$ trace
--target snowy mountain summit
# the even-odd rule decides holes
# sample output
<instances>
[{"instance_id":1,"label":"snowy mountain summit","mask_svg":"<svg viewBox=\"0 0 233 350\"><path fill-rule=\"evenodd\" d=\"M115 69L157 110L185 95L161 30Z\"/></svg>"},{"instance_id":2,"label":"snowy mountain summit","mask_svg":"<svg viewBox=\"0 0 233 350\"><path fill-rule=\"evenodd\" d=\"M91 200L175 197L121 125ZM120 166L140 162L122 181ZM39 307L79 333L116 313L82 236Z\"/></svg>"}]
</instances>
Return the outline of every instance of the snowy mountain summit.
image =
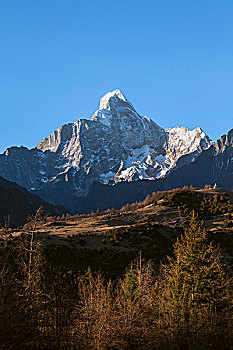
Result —
<instances>
[{"instance_id":1,"label":"snowy mountain summit","mask_svg":"<svg viewBox=\"0 0 233 350\"><path fill-rule=\"evenodd\" d=\"M99 107L90 120L80 119L73 123L65 124L44 139L33 149L29 150L23 147L12 147L6 150L0 157L0 175L25 187L31 191L35 191L43 198L58 204L64 204L62 200L64 191L70 191L77 196L85 195L93 181L112 184L123 181L133 181L141 179L154 179L163 177L172 169L180 164L189 163L213 143L199 127L191 131L183 126L165 130L148 117L139 115L133 106L119 90L114 90L101 98ZM51 191L56 191L56 195L51 195Z\"/></svg>"}]
</instances>

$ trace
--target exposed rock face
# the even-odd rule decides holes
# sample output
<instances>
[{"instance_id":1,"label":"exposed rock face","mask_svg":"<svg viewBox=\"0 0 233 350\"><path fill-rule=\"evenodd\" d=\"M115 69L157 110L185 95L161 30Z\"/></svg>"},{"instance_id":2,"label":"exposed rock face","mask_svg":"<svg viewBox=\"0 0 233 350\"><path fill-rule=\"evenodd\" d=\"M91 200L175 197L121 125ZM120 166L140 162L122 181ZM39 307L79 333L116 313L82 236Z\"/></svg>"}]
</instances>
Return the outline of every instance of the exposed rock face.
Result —
<instances>
[{"instance_id":1,"label":"exposed rock face","mask_svg":"<svg viewBox=\"0 0 233 350\"><path fill-rule=\"evenodd\" d=\"M37 148L44 152L47 151L55 152L66 159L63 167L68 173L71 168L77 195L86 193L89 186L93 181L98 181L103 183L108 182L130 181L146 177L155 177L159 170L159 166L150 166L153 170L153 176L147 174L143 169L150 167L146 162L146 158L151 154L153 159L158 156L165 155L164 145L166 141L166 132L149 118L143 117L138 114L133 107L118 90L117 90L103 97L100 102L100 108L93 116L91 120L80 119L73 124L69 124L61 127L50 136L38 144ZM145 164L141 164L144 160Z\"/></svg>"},{"instance_id":2,"label":"exposed rock face","mask_svg":"<svg viewBox=\"0 0 233 350\"><path fill-rule=\"evenodd\" d=\"M165 130L168 134L168 138L166 152L167 157L171 160L171 164L170 168L174 167L179 158L185 155L190 155L192 160L199 154L204 150L208 149L213 142L209 139L207 135L203 132L201 128L197 127L192 131L185 127L175 127L175 128Z\"/></svg>"},{"instance_id":3,"label":"exposed rock face","mask_svg":"<svg viewBox=\"0 0 233 350\"><path fill-rule=\"evenodd\" d=\"M139 115L131 104L118 89L107 94L101 99L99 108L93 116L91 120L81 119L73 123L65 124L48 137L44 139L33 149L29 150L24 147L12 147L6 150L4 154L0 155L0 176L15 182L40 195L45 199L57 204L65 205L65 199L70 194L77 196L85 195L93 181L112 184L124 181L130 182L140 179L155 179L163 177L176 166L180 166L191 162L204 150L210 146L212 142L199 127L192 131L184 127L165 130L147 117Z\"/></svg>"},{"instance_id":4,"label":"exposed rock face","mask_svg":"<svg viewBox=\"0 0 233 350\"><path fill-rule=\"evenodd\" d=\"M219 187L226 188L232 190L233 188L233 128L227 134L222 136L214 145L213 160L213 169L212 178L216 183Z\"/></svg>"},{"instance_id":5,"label":"exposed rock face","mask_svg":"<svg viewBox=\"0 0 233 350\"><path fill-rule=\"evenodd\" d=\"M233 129L226 134L222 136L219 140L204 151L190 163L179 165L180 159L177 166L171 170L164 179L161 179L160 184L164 189L168 189L177 187L181 187L185 185L192 185L198 187L203 187L207 184L213 185L216 183L217 186L224 189L233 190Z\"/></svg>"},{"instance_id":6,"label":"exposed rock face","mask_svg":"<svg viewBox=\"0 0 233 350\"><path fill-rule=\"evenodd\" d=\"M126 203L131 203L143 200L147 195L159 190L167 190L175 188L181 188L185 185L192 185L199 188L203 188L207 184L214 185L215 183L218 187L229 190L233 190L233 129L223 136L214 144L200 154L200 156L194 158L192 162L174 167L165 177L150 181L146 180L136 181L130 183L124 182L119 183L114 186L105 185L95 182L91 185L87 196L78 199L73 198L73 203L76 209L79 213L94 211L98 208L102 210L113 207L117 209L122 207ZM179 164L182 158L178 159Z\"/></svg>"}]
</instances>

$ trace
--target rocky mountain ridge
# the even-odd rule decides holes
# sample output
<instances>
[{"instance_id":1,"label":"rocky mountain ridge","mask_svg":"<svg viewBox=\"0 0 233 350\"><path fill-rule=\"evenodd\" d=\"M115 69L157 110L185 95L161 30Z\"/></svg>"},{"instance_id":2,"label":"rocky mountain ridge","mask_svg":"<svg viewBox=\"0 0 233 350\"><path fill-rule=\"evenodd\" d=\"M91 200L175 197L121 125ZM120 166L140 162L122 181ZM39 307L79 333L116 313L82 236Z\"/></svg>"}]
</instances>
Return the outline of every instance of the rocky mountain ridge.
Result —
<instances>
[{"instance_id":1,"label":"rocky mountain ridge","mask_svg":"<svg viewBox=\"0 0 233 350\"><path fill-rule=\"evenodd\" d=\"M102 210L113 207L117 209L120 208L125 204L143 200L149 194L158 191L170 190L176 188L181 188L184 186L193 186L199 188L204 188L206 184L227 190L233 190L233 128L225 135L224 135L207 149L205 150L191 162L186 164L182 162L182 157L178 160L177 164L165 177L150 181L145 180L128 183L124 182L111 186L105 185L95 182L91 185L88 194L84 197L79 197L78 202L73 197L73 202L78 212L86 212L95 211L98 207ZM69 204L68 198L66 203Z\"/></svg>"},{"instance_id":2,"label":"rocky mountain ridge","mask_svg":"<svg viewBox=\"0 0 233 350\"><path fill-rule=\"evenodd\" d=\"M191 162L205 150L209 148L212 142L206 134L198 127L192 131L184 127L165 130L148 117L139 115L133 106L118 89L106 94L100 101L99 108L90 120L80 119L75 122L63 125L42 141L34 148L30 150L25 147L9 147L0 157L0 176L17 183L29 190L54 203L64 205L62 192L69 192L78 197L87 194L90 186L94 181L104 184L115 184L124 181L128 182L145 179L154 180L163 177L179 164L183 165ZM56 190L56 195L49 195Z\"/></svg>"}]
</instances>

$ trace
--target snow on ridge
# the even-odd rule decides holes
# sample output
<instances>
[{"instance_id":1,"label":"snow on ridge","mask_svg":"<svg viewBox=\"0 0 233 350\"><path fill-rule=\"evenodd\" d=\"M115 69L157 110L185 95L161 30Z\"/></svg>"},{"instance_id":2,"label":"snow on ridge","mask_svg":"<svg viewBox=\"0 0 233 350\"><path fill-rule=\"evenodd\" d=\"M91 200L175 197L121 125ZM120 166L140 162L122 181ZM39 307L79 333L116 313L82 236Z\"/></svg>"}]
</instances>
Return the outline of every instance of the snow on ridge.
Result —
<instances>
[{"instance_id":1,"label":"snow on ridge","mask_svg":"<svg viewBox=\"0 0 233 350\"><path fill-rule=\"evenodd\" d=\"M94 114L91 120L92 121L97 121L102 122L100 123L106 126L109 127L111 126L111 121L112 117L111 113L107 113L109 112L105 110L97 110Z\"/></svg>"},{"instance_id":2,"label":"snow on ridge","mask_svg":"<svg viewBox=\"0 0 233 350\"><path fill-rule=\"evenodd\" d=\"M115 90L107 93L101 98L99 108L100 110L105 109L109 109L109 100L113 97L114 97L121 100L125 102L128 102L124 95L123 95L119 89L117 89Z\"/></svg>"},{"instance_id":3,"label":"snow on ridge","mask_svg":"<svg viewBox=\"0 0 233 350\"><path fill-rule=\"evenodd\" d=\"M183 137L186 139L191 137L195 138L196 137L202 138L206 138L208 137L200 127L197 127L192 130L191 130L188 128L183 126L181 127L175 126L177 127L165 129L165 131L169 133L170 135L172 134L176 134L180 136L181 138Z\"/></svg>"},{"instance_id":4,"label":"snow on ridge","mask_svg":"<svg viewBox=\"0 0 233 350\"><path fill-rule=\"evenodd\" d=\"M213 142L209 138L203 131L200 127L197 127L193 130L191 130L186 127L177 127L179 126L165 130L168 136L167 147L167 153L170 154L170 157L177 160L177 159L186 154L189 154L193 152L197 152L199 153L203 150L208 149Z\"/></svg>"}]
</instances>

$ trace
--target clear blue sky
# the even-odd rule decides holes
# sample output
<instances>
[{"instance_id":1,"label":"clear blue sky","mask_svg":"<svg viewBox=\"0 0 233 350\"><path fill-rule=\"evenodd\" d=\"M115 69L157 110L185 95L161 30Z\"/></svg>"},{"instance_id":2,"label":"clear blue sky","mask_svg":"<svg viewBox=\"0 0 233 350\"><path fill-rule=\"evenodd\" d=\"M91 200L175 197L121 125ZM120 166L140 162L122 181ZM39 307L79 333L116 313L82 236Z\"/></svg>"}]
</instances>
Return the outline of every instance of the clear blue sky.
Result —
<instances>
[{"instance_id":1,"label":"clear blue sky","mask_svg":"<svg viewBox=\"0 0 233 350\"><path fill-rule=\"evenodd\" d=\"M233 127L233 0L227 0L124 0L48 0L1 0L0 8L0 152L12 145L22 145L32 147L64 123L72 122L80 118L90 118L98 107L99 99L108 91L119 88L141 114L149 116L160 125L165 128L184 125L190 128L201 126L214 141Z\"/></svg>"}]
</instances>

